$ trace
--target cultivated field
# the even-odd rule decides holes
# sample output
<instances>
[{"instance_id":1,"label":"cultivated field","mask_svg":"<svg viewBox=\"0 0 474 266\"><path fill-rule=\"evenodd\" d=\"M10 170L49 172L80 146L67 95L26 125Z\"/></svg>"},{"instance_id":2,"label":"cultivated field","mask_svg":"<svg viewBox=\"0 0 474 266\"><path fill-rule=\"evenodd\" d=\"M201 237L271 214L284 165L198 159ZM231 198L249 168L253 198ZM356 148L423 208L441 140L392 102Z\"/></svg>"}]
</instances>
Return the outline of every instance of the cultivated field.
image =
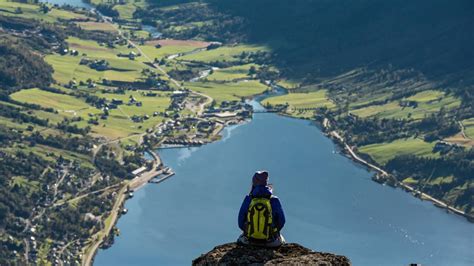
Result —
<instances>
[{"instance_id":1,"label":"cultivated field","mask_svg":"<svg viewBox=\"0 0 474 266\"><path fill-rule=\"evenodd\" d=\"M82 29L87 30L104 31L109 32L114 32L117 30L111 24L103 22L94 22L90 21L88 22L79 22L75 24L79 25Z\"/></svg>"},{"instance_id":2,"label":"cultivated field","mask_svg":"<svg viewBox=\"0 0 474 266\"><path fill-rule=\"evenodd\" d=\"M183 56L178 60L191 61L205 62L207 63L215 61L238 61L241 54L245 52L247 53L254 52L263 51L267 51L268 49L264 47L260 46L246 45L238 45L232 47L228 46L224 46L216 49L209 50L194 54Z\"/></svg>"},{"instance_id":3,"label":"cultivated field","mask_svg":"<svg viewBox=\"0 0 474 266\"><path fill-rule=\"evenodd\" d=\"M275 105L288 104L289 106L287 112L293 116L303 118L308 118L313 116L315 108L325 107L332 108L336 105L327 97L327 90L320 90L306 93L291 93L284 95L273 97L263 101L263 106L268 104Z\"/></svg>"},{"instance_id":4,"label":"cultivated field","mask_svg":"<svg viewBox=\"0 0 474 266\"><path fill-rule=\"evenodd\" d=\"M394 158L398 155L413 155L427 157L439 157L439 155L432 152L436 142L429 143L417 138L410 138L408 139L401 139L388 143L380 143L359 147L358 151L369 155L378 163L382 165L386 164L390 160Z\"/></svg>"},{"instance_id":5,"label":"cultivated field","mask_svg":"<svg viewBox=\"0 0 474 266\"><path fill-rule=\"evenodd\" d=\"M283 79L284 80L279 80L277 83L277 85L282 87L288 90L292 90L297 88L301 86L301 83L295 80Z\"/></svg>"},{"instance_id":6,"label":"cultivated field","mask_svg":"<svg viewBox=\"0 0 474 266\"><path fill-rule=\"evenodd\" d=\"M152 59L156 58L159 60L168 56L191 52L197 49L205 47L210 44L205 42L192 41L170 40L159 40L157 41L150 41L145 43L145 45L140 45L140 49L147 55ZM159 48L155 48L158 44L162 46Z\"/></svg>"},{"instance_id":7,"label":"cultivated field","mask_svg":"<svg viewBox=\"0 0 474 266\"><path fill-rule=\"evenodd\" d=\"M103 113L101 110L89 105L82 100L69 95L58 94L37 89L29 89L20 91L11 95L12 99L22 102L38 104L44 107L51 107L58 111L58 114L35 110L31 112L38 117L44 119L48 119L53 123L61 122L64 118L81 117L82 121L72 123L82 127L91 126L93 135L102 136L112 140L142 133L147 129L155 126L163 121L163 115L153 116L154 112L164 112L170 103L169 95L164 94L154 97L148 97L137 91L129 91L125 94L107 94L97 93L96 95L110 100L114 99L123 100L126 104L131 96L143 104L141 107L134 105L120 105L118 109L109 110L110 115L106 120L102 119L99 120L99 125L92 125L87 122L90 118L96 118ZM141 116L148 115L150 118L140 123L135 123L130 118L135 115Z\"/></svg>"},{"instance_id":8,"label":"cultivated field","mask_svg":"<svg viewBox=\"0 0 474 266\"><path fill-rule=\"evenodd\" d=\"M244 64L246 65L233 66L233 67L218 69L219 70L214 70L212 74L207 77L208 80L215 81L227 81L239 79L244 79L249 78L249 70L252 66L256 68L258 70L259 66L255 64Z\"/></svg>"},{"instance_id":9,"label":"cultivated field","mask_svg":"<svg viewBox=\"0 0 474 266\"><path fill-rule=\"evenodd\" d=\"M243 81L231 83L200 82L186 83L185 86L190 89L199 92L203 93L211 97L218 103L225 101L239 100L243 97L248 97L262 93L269 88L257 81L252 80L250 81Z\"/></svg>"},{"instance_id":10,"label":"cultivated field","mask_svg":"<svg viewBox=\"0 0 474 266\"><path fill-rule=\"evenodd\" d=\"M80 56L64 55L55 54L44 57L48 63L53 66L55 71L53 76L56 81L65 84L74 79L78 82L90 79L96 82L100 82L104 79L128 82L133 82L142 78L142 70L152 68L139 60L131 60L126 57L117 57L119 53L127 55L136 50L127 48L126 46L121 46L114 48L109 48L100 45L94 41L80 39L72 37L67 40L71 48L79 52ZM86 58L92 60L106 60L109 64L109 70L99 71L92 69L86 65L80 65L81 58Z\"/></svg>"},{"instance_id":11,"label":"cultivated field","mask_svg":"<svg viewBox=\"0 0 474 266\"><path fill-rule=\"evenodd\" d=\"M63 10L50 6L51 10L46 13L41 12L37 5L22 3L15 2L4 0L0 0L0 14L7 16L15 16L39 20L52 23L56 22L59 20L84 19L88 18L84 15L80 14L69 11ZM21 13L16 12L17 10L21 10Z\"/></svg>"},{"instance_id":12,"label":"cultivated field","mask_svg":"<svg viewBox=\"0 0 474 266\"><path fill-rule=\"evenodd\" d=\"M11 98L17 101L40 105L44 107L50 107L62 112L72 113L91 108L94 108L83 101L72 96L54 93L38 89L34 89L22 90L11 95Z\"/></svg>"},{"instance_id":13,"label":"cultivated field","mask_svg":"<svg viewBox=\"0 0 474 266\"><path fill-rule=\"evenodd\" d=\"M412 119L417 120L421 119L428 115L438 112L443 107L448 110L459 107L460 103L459 99L453 96L446 96L443 92L430 90L431 91L425 91L404 99L407 101L415 101L419 105L416 107L402 107L399 102L392 102L382 105L374 105L351 111L351 113L360 117L370 117L374 116L382 118Z\"/></svg>"},{"instance_id":14,"label":"cultivated field","mask_svg":"<svg viewBox=\"0 0 474 266\"><path fill-rule=\"evenodd\" d=\"M465 128L464 133L465 131L466 136L472 140L474 140L474 118L471 118L469 119L461 121Z\"/></svg>"}]
</instances>

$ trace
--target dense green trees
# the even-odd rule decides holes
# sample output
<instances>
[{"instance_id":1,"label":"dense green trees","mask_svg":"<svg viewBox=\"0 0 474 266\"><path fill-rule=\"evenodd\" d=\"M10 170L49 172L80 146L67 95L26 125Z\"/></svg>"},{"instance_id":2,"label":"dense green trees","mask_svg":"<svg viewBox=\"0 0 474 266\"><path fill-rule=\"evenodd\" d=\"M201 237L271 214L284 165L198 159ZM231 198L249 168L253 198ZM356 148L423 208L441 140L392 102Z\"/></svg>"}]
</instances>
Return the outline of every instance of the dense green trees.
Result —
<instances>
[{"instance_id":1,"label":"dense green trees","mask_svg":"<svg viewBox=\"0 0 474 266\"><path fill-rule=\"evenodd\" d=\"M39 56L33 53L31 48L21 42L2 37L0 41L0 88L7 88L9 91L21 88L29 88L46 86L52 82L52 68Z\"/></svg>"},{"instance_id":2,"label":"dense green trees","mask_svg":"<svg viewBox=\"0 0 474 266\"><path fill-rule=\"evenodd\" d=\"M413 156L398 156L387 163L386 168L393 173L400 181L409 176L417 182L417 188L435 197L443 200L454 206L461 208L472 215L474 203L474 187L472 183L472 175L474 172L474 148L469 150L459 150L448 154L440 158L424 158ZM439 181L434 181L439 178L451 178L446 182Z\"/></svg>"}]
</instances>

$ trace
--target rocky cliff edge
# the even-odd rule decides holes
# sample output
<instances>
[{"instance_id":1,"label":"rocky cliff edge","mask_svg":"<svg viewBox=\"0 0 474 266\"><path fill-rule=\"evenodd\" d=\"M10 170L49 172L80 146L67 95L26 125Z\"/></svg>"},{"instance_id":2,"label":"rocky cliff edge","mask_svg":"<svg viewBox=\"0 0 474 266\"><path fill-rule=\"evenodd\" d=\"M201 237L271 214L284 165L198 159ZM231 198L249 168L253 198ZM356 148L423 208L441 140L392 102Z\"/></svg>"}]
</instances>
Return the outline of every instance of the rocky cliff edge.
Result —
<instances>
[{"instance_id":1,"label":"rocky cliff edge","mask_svg":"<svg viewBox=\"0 0 474 266\"><path fill-rule=\"evenodd\" d=\"M336 255L328 253L316 252L295 243L286 244L276 249L272 249L259 247L241 246L234 243L229 243L216 247L208 253L202 255L193 261L192 265L200 266L209 265L295 265L350 265L349 259L344 256Z\"/></svg>"}]
</instances>

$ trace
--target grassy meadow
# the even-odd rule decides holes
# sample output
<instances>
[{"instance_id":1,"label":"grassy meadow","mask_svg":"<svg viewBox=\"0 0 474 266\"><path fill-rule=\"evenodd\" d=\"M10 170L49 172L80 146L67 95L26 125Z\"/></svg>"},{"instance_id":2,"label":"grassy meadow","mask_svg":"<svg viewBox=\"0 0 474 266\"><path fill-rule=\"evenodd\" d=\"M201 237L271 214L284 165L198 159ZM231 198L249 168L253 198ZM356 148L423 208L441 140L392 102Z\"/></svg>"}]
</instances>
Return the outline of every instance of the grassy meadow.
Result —
<instances>
[{"instance_id":1,"label":"grassy meadow","mask_svg":"<svg viewBox=\"0 0 474 266\"><path fill-rule=\"evenodd\" d=\"M250 81L244 81L229 83L202 82L189 82L185 84L185 87L198 92L208 95L214 99L218 103L225 101L239 100L244 97L248 97L262 93L269 88L257 81L252 80Z\"/></svg>"},{"instance_id":2,"label":"grassy meadow","mask_svg":"<svg viewBox=\"0 0 474 266\"><path fill-rule=\"evenodd\" d=\"M372 144L360 147L358 149L359 152L370 155L375 161L381 165L385 165L388 161L394 158L399 155L413 155L425 157L433 157L437 158L439 155L432 152L436 142L429 143L417 138L410 138L408 139L401 139L388 143L382 143Z\"/></svg>"},{"instance_id":3,"label":"grassy meadow","mask_svg":"<svg viewBox=\"0 0 474 266\"><path fill-rule=\"evenodd\" d=\"M77 50L82 56L63 55L55 54L46 56L45 60L52 66L55 71L53 75L54 79L60 83L65 84L74 79L78 82L90 79L97 82L104 79L128 82L133 82L142 78L142 69L152 69L139 60L130 60L125 57L116 56L121 53L124 54L134 51L134 49L130 49L125 46L121 46L114 48L109 48L99 45L96 41L84 40L71 37L67 39L71 49ZM86 58L92 60L98 60L105 59L109 64L110 70L103 71L99 71L92 69L88 66L84 65L80 65L81 58Z\"/></svg>"},{"instance_id":4,"label":"grassy meadow","mask_svg":"<svg viewBox=\"0 0 474 266\"><path fill-rule=\"evenodd\" d=\"M246 65L231 66L233 67L218 69L213 71L213 73L207 77L208 80L213 81L225 81L243 79L249 78L248 74L250 69L253 65L258 70L259 66L255 64L244 64Z\"/></svg>"},{"instance_id":5,"label":"grassy meadow","mask_svg":"<svg viewBox=\"0 0 474 266\"><path fill-rule=\"evenodd\" d=\"M416 101L418 105L416 108L412 107L403 107L397 102L392 102L382 105L374 105L359 109L352 110L351 113L360 117L371 117L375 116L381 118L410 119L418 120L424 118L424 117L437 112L443 107L448 110L459 107L461 103L459 99L453 96L448 96L440 91L428 90L404 99L408 101Z\"/></svg>"},{"instance_id":6,"label":"grassy meadow","mask_svg":"<svg viewBox=\"0 0 474 266\"><path fill-rule=\"evenodd\" d=\"M0 14L7 16L16 16L25 18L34 19L46 22L53 23L59 20L83 19L88 18L84 15L70 11L63 10L50 6L51 10L45 14L40 10L38 5L23 3L13 2L5 0L0 0ZM21 13L17 13L16 10L21 10Z\"/></svg>"},{"instance_id":7,"label":"grassy meadow","mask_svg":"<svg viewBox=\"0 0 474 266\"><path fill-rule=\"evenodd\" d=\"M311 118L314 114L314 108L324 107L331 108L335 107L334 103L327 97L327 90L320 90L306 93L291 93L274 97L269 98L263 101L263 105L271 104L272 105L277 105L288 104L289 106L286 112L291 115L296 117L303 118Z\"/></svg>"},{"instance_id":8,"label":"grassy meadow","mask_svg":"<svg viewBox=\"0 0 474 266\"><path fill-rule=\"evenodd\" d=\"M470 118L470 119L463 120L462 123L464 125L465 129L464 131L467 137L473 140L474 140L474 118Z\"/></svg>"},{"instance_id":9,"label":"grassy meadow","mask_svg":"<svg viewBox=\"0 0 474 266\"><path fill-rule=\"evenodd\" d=\"M187 55L179 58L179 60L188 61L192 61L203 62L207 63L215 61L228 61L230 62L239 60L239 56L244 52L248 53L251 52L265 51L269 50L265 47L252 45L239 45L235 46L225 46L215 49L209 50L194 54Z\"/></svg>"}]
</instances>

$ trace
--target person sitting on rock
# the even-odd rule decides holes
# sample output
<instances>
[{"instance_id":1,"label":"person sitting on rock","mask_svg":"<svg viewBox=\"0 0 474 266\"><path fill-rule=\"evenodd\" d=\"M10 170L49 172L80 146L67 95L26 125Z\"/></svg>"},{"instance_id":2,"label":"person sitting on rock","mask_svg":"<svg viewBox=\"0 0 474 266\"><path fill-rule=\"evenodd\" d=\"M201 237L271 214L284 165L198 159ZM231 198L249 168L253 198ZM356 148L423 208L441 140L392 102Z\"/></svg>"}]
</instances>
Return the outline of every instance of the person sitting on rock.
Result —
<instances>
[{"instance_id":1,"label":"person sitting on rock","mask_svg":"<svg viewBox=\"0 0 474 266\"><path fill-rule=\"evenodd\" d=\"M286 242L280 232L285 223L285 216L279 200L272 192L272 187L268 183L269 175L267 171L257 171L252 178L252 188L250 194L246 196L241 206L238 218L238 224L243 233L237 241L239 244L248 245L252 245L270 247L278 247Z\"/></svg>"}]
</instances>

